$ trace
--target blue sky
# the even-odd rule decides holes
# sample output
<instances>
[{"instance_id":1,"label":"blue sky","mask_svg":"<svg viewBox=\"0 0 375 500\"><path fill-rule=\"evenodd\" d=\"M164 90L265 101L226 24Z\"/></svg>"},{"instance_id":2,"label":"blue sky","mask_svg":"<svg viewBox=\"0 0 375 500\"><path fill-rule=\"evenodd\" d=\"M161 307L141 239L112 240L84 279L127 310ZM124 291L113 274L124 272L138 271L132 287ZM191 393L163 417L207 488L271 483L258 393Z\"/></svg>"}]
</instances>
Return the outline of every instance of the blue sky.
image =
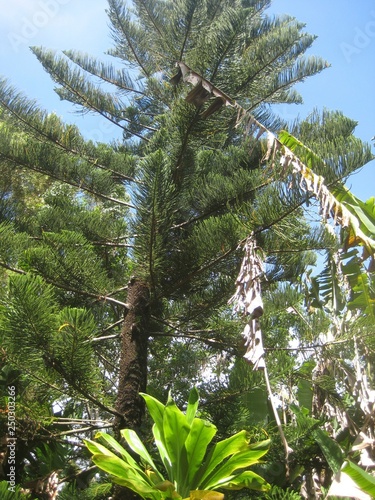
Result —
<instances>
[{"instance_id":1,"label":"blue sky","mask_svg":"<svg viewBox=\"0 0 375 500\"><path fill-rule=\"evenodd\" d=\"M298 85L298 89L304 99L304 104L297 106L283 106L281 111L286 118L305 117L315 108L337 109L358 122L356 135L368 143L375 134L375 93L374 89L375 75L375 2L371 0L360 0L354 4L353 0L275 0L267 13L290 14L306 24L306 31L319 36L308 53L321 56L331 64L330 68ZM2 10L0 21L0 74L9 78L11 83L30 98L35 98L44 109L56 112L68 122L77 122L85 136L97 141L109 141L116 132L115 128L102 119L93 120L88 117L78 117L69 103L61 102L53 90L53 83L30 51L28 46L39 45L56 50L77 49L100 58L112 44L105 10L107 6L107 0L8 0L6 8ZM375 195L375 161L373 161L349 179L348 186L356 196L365 200Z\"/></svg>"}]
</instances>

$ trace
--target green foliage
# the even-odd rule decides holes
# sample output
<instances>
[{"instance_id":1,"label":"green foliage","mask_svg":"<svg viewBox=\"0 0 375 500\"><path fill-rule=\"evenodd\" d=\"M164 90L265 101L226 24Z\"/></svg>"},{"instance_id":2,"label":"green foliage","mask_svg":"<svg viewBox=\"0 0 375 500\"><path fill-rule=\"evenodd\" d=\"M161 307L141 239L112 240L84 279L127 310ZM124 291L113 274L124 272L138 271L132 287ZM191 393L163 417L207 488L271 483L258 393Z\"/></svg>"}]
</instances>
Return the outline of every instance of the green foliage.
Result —
<instances>
[{"instance_id":1,"label":"green foliage","mask_svg":"<svg viewBox=\"0 0 375 500\"><path fill-rule=\"evenodd\" d=\"M98 433L96 437L105 444L105 446L90 440L85 440L86 445L93 455L92 459L97 466L110 474L114 482L127 487L136 492L143 498L161 499L166 498L185 498L196 490L208 492L218 488L238 490L244 488L248 488L260 491L267 491L268 485L262 478L253 472L246 470L249 466L256 464L267 451L270 442L266 441L250 444L245 431L240 432L227 439L217 442L208 450L208 446L212 441L217 431L214 425L196 416L198 408L198 393L195 388L190 394L186 413L181 412L171 398L165 405L153 397L142 393L154 423L153 430L154 439L168 479L164 478L136 433L128 428L121 431L122 437L133 452L140 458L138 462L116 441L108 434ZM118 452L120 459L114 452Z\"/></svg>"},{"instance_id":2,"label":"green foliage","mask_svg":"<svg viewBox=\"0 0 375 500\"><path fill-rule=\"evenodd\" d=\"M344 116L342 112L326 110L320 111L314 110L307 119L294 124L290 131L282 130L278 136L280 141L291 150L311 169L318 175L322 175L330 189L340 185L347 176L358 169L358 165L362 165L372 160L371 146L363 143L352 134L357 124L354 120Z\"/></svg>"},{"instance_id":3,"label":"green foliage","mask_svg":"<svg viewBox=\"0 0 375 500\"><path fill-rule=\"evenodd\" d=\"M93 480L89 487L85 488L78 488L78 481L75 482L66 486L59 492L59 500L107 500L114 486L110 483L101 483Z\"/></svg>"},{"instance_id":4,"label":"green foliage","mask_svg":"<svg viewBox=\"0 0 375 500\"><path fill-rule=\"evenodd\" d=\"M300 494L290 488L284 489L281 488L276 486L273 486L269 493L264 494L263 497L266 500L300 500L301 498Z\"/></svg>"},{"instance_id":5,"label":"green foliage","mask_svg":"<svg viewBox=\"0 0 375 500\"><path fill-rule=\"evenodd\" d=\"M20 487L19 486L15 486L10 489L10 483L7 481L1 481L0 484L0 493L2 500L31 500L31 496L22 492Z\"/></svg>"},{"instance_id":6,"label":"green foliage","mask_svg":"<svg viewBox=\"0 0 375 500\"><path fill-rule=\"evenodd\" d=\"M3 345L7 347L11 356L19 362L23 360L25 366L42 371L48 370L56 373L76 389L89 390L95 380L98 385L98 369L92 361L93 353L89 340L97 328L92 313L83 309L71 308L65 308L60 311L54 293L53 287L47 284L38 276L26 275L14 276L10 280L10 290L6 302L2 304L1 324L3 339Z\"/></svg>"},{"instance_id":7,"label":"green foliage","mask_svg":"<svg viewBox=\"0 0 375 500\"><path fill-rule=\"evenodd\" d=\"M342 468L342 472L348 475L358 486L363 492L374 497L375 493L375 477L371 474L365 471L354 463L350 461L344 463Z\"/></svg>"},{"instance_id":8,"label":"green foliage","mask_svg":"<svg viewBox=\"0 0 375 500\"><path fill-rule=\"evenodd\" d=\"M22 444L27 451L20 459L25 463L33 453L50 469L62 465L52 461L53 446L47 451L40 445L47 439L68 441L72 454L65 496L72 498L108 497L108 486L87 475L82 487L76 470L87 466L87 457L74 443L103 425L110 427L119 413L113 408L119 388L120 352L129 307L127 294L132 278L143 280L149 292L147 331L132 335L132 341L144 336L144 373L130 376L136 396L148 373L148 392L163 399L170 388L178 401L184 401L193 382L200 385L204 417L217 423L217 428L196 417L197 398L192 394L186 416L170 401L166 406L144 396L155 419L154 430L162 458L153 464L135 433L126 430L124 438L140 457L138 462L128 454L114 459L107 447L100 448L101 459L122 474L124 462L134 482L142 476L142 484L156 495L169 495L178 482L188 497L188 482L195 488L231 487L231 497L240 485L256 486L258 480L251 471L230 470L236 463L247 464L265 450L252 449L225 457L220 465L220 443L248 446L242 428L257 436L273 431L263 378L238 360L243 350L238 339L245 320L233 316L228 305L242 255L237 245L254 230L267 258L262 286L266 311L262 321L272 388L312 408L311 387L334 391L328 375L312 383L311 351L303 357L290 347L290 338L300 350L316 344L318 332L325 332L332 318L325 316L334 290L334 311L342 312L336 268L313 282L320 311L304 310L303 295L306 269L315 264L315 251L336 246L327 232L311 228L302 209L307 195L281 166L265 161L266 142L237 126L235 110L229 106L203 120L202 115L213 99L196 107L184 99L192 88L185 84L176 85L176 61L184 61L275 131L286 127L268 105L302 101L293 84L321 71L327 64L320 58L304 56L315 38L304 31L304 25L289 16L267 17L268 0L183 0L175 2L160 0L109 1L108 15L114 46L109 53L115 57L110 64L76 51L56 52L36 47L31 49L56 84L59 97L72 103L79 112L97 114L123 135L117 143L99 144L87 141L75 125L67 124L15 90L4 78L0 82L0 265L0 340L4 362L1 372L2 401L9 380L17 380ZM323 111L295 125L279 136L332 186L371 159L370 148L353 137L355 123L339 113ZM352 295L347 306L364 311L369 323L372 316L373 286L371 273L365 273L357 254L344 259L343 271L351 284ZM361 233L350 234L346 245L357 244L356 234L372 238L373 207L337 190L337 196L360 220ZM289 434L303 452L321 454L311 435L315 422L303 425L295 429L287 423ZM160 460L167 471L164 491L154 489ZM192 465L185 479L179 466L185 461ZM39 470L30 468L23 479L35 479ZM273 453L276 465L283 460L276 443ZM117 448L109 434L102 434L105 444ZM220 481L220 472L231 478L227 483Z\"/></svg>"}]
</instances>

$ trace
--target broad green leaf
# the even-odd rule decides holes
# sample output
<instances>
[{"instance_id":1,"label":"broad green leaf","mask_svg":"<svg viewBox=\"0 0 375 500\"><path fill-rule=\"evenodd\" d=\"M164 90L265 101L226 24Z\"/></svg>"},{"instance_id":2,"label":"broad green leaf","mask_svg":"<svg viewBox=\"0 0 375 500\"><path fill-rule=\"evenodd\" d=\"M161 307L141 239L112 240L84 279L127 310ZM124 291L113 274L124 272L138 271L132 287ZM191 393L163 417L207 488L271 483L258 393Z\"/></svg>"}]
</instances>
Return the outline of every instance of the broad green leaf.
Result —
<instances>
[{"instance_id":1,"label":"broad green leaf","mask_svg":"<svg viewBox=\"0 0 375 500\"><path fill-rule=\"evenodd\" d=\"M330 438L326 432L319 428L318 428L313 431L313 436L319 445L330 467L334 473L337 473L340 469L344 460L344 455L340 447L337 442Z\"/></svg>"},{"instance_id":2,"label":"broad green leaf","mask_svg":"<svg viewBox=\"0 0 375 500\"><path fill-rule=\"evenodd\" d=\"M195 418L192 422L190 432L186 440L185 445L187 453L188 465L188 481L192 489L197 486L194 480L195 475L202 465L203 460L205 456L208 444L211 442L217 431L217 427L208 422L201 419Z\"/></svg>"},{"instance_id":3,"label":"broad green leaf","mask_svg":"<svg viewBox=\"0 0 375 500\"><path fill-rule=\"evenodd\" d=\"M354 298L349 302L348 307L351 309L360 309L364 313L369 314L373 316L375 313L374 307L375 305L375 299L371 295L371 288L369 278L366 273L361 273L356 276L356 284L353 279L349 280L350 284L352 285L352 289L354 293Z\"/></svg>"},{"instance_id":4,"label":"broad green leaf","mask_svg":"<svg viewBox=\"0 0 375 500\"><path fill-rule=\"evenodd\" d=\"M270 438L265 440L249 444L248 447L249 450L263 450L266 452L268 452L271 442Z\"/></svg>"},{"instance_id":5,"label":"broad green leaf","mask_svg":"<svg viewBox=\"0 0 375 500\"><path fill-rule=\"evenodd\" d=\"M141 474L118 457L108 457L107 455L99 454L95 454L92 458L93 461L98 467L111 475L114 482L128 487L142 496L151 494L155 498L161 498L161 495L158 497L152 484L149 483L146 475ZM152 497L143 497L147 499Z\"/></svg>"},{"instance_id":6,"label":"broad green leaf","mask_svg":"<svg viewBox=\"0 0 375 500\"><path fill-rule=\"evenodd\" d=\"M346 208L357 218L360 223L361 230L368 236L375 236L375 228L374 205L374 198L370 198L367 202L363 202L351 193L349 189L342 185L335 185L331 190L334 195L341 203L345 204Z\"/></svg>"},{"instance_id":7,"label":"broad green leaf","mask_svg":"<svg viewBox=\"0 0 375 500\"><path fill-rule=\"evenodd\" d=\"M163 422L165 407L162 403L155 398L144 393L139 393L144 399L146 403L149 412L155 424L159 430L161 439L164 440L163 429Z\"/></svg>"},{"instance_id":8,"label":"broad green leaf","mask_svg":"<svg viewBox=\"0 0 375 500\"><path fill-rule=\"evenodd\" d=\"M205 481L200 485L206 489L211 489L216 487L225 483L230 479L231 479L234 472L239 469L244 469L254 464L258 463L260 458L266 454L268 450L268 449L253 450L251 449L236 453L232 456L220 466L219 466L214 470L213 474L209 475Z\"/></svg>"},{"instance_id":9,"label":"broad green leaf","mask_svg":"<svg viewBox=\"0 0 375 500\"><path fill-rule=\"evenodd\" d=\"M247 432L244 430L228 438L217 443L210 452L201 471L198 485L202 485L205 480L224 459L234 454L248 449L248 445Z\"/></svg>"},{"instance_id":10,"label":"broad green leaf","mask_svg":"<svg viewBox=\"0 0 375 500\"><path fill-rule=\"evenodd\" d=\"M104 441L112 448L122 456L123 456L126 460L129 455L129 454L120 444L117 440L116 440L110 435L104 432L97 432L95 436L95 439ZM93 441L86 440L89 442L103 449L103 446L98 443L94 443Z\"/></svg>"},{"instance_id":11,"label":"broad green leaf","mask_svg":"<svg viewBox=\"0 0 375 500\"><path fill-rule=\"evenodd\" d=\"M155 423L153 427L153 432L155 443L158 449L158 451L169 477L172 477L172 463L164 444L164 442L161 437L159 428L158 428Z\"/></svg>"},{"instance_id":12,"label":"broad green leaf","mask_svg":"<svg viewBox=\"0 0 375 500\"><path fill-rule=\"evenodd\" d=\"M350 223L351 245L355 246L359 243L363 245L372 253L375 251L375 240L373 239L375 232L374 204L371 198L366 204L357 198L343 185L337 185L326 191L330 194L335 205L335 210L341 215L345 212L343 227ZM315 183L314 179L318 180L318 176L314 172L315 167L326 168L324 161L315 153L300 141L286 131L279 132L279 141L295 153L309 170L304 169L301 173L304 177L308 177L311 185ZM322 190L310 189L310 193L315 195L323 206L326 202L325 197L320 198L318 193L322 194Z\"/></svg>"},{"instance_id":13,"label":"broad green leaf","mask_svg":"<svg viewBox=\"0 0 375 500\"><path fill-rule=\"evenodd\" d=\"M298 386L297 397L300 408L304 407L311 412L312 408L312 401L313 393L311 380L312 372L316 365L316 362L313 360L308 360L303 363L299 369L297 374L298 378Z\"/></svg>"},{"instance_id":14,"label":"broad green leaf","mask_svg":"<svg viewBox=\"0 0 375 500\"><path fill-rule=\"evenodd\" d=\"M199 394L197 389L193 388L190 392L188 402L186 413L186 418L189 425L193 422L193 420L196 416L197 411L199 402Z\"/></svg>"},{"instance_id":15,"label":"broad green leaf","mask_svg":"<svg viewBox=\"0 0 375 500\"><path fill-rule=\"evenodd\" d=\"M184 447L186 439L190 431L190 427L187 422L186 417L177 407L174 403L170 403L165 407L163 425L165 447L172 464L172 474L171 480L176 481L178 485L177 490L184 487L183 480L186 479L187 463L187 456L185 446Z\"/></svg>"},{"instance_id":16,"label":"broad green leaf","mask_svg":"<svg viewBox=\"0 0 375 500\"><path fill-rule=\"evenodd\" d=\"M375 499L375 477L362 469L351 461L346 462L341 470L351 478L360 488L364 492L370 495Z\"/></svg>"},{"instance_id":17,"label":"broad green leaf","mask_svg":"<svg viewBox=\"0 0 375 500\"><path fill-rule=\"evenodd\" d=\"M130 429L121 429L121 434L124 438L128 444L130 448L142 458L146 463L150 465L153 470L158 476L160 481L165 480L158 470L147 450L138 436L136 432Z\"/></svg>"},{"instance_id":18,"label":"broad green leaf","mask_svg":"<svg viewBox=\"0 0 375 500\"><path fill-rule=\"evenodd\" d=\"M104 441L112 448L123 457L123 459L127 462L134 468L141 470L138 464L128 452L110 435L106 433L102 432L98 432L95 436L96 439L100 439ZM103 447L100 448L103 450ZM103 453L103 451L100 452Z\"/></svg>"},{"instance_id":19,"label":"broad green leaf","mask_svg":"<svg viewBox=\"0 0 375 500\"><path fill-rule=\"evenodd\" d=\"M232 479L225 483L220 484L221 488L233 490L239 490L245 488L247 488L258 491L268 491L271 486L262 477L255 473L251 471L244 471Z\"/></svg>"},{"instance_id":20,"label":"broad green leaf","mask_svg":"<svg viewBox=\"0 0 375 500\"><path fill-rule=\"evenodd\" d=\"M117 456L107 448L99 443L93 441L88 439L84 439L84 442L86 446L92 454L101 454L109 456Z\"/></svg>"},{"instance_id":21,"label":"broad green leaf","mask_svg":"<svg viewBox=\"0 0 375 500\"><path fill-rule=\"evenodd\" d=\"M324 160L319 156L315 152L309 148L303 143L291 134L285 130L281 130L278 135L279 141L293 152L304 162L306 166L313 170L318 166L321 168L324 167Z\"/></svg>"}]
</instances>

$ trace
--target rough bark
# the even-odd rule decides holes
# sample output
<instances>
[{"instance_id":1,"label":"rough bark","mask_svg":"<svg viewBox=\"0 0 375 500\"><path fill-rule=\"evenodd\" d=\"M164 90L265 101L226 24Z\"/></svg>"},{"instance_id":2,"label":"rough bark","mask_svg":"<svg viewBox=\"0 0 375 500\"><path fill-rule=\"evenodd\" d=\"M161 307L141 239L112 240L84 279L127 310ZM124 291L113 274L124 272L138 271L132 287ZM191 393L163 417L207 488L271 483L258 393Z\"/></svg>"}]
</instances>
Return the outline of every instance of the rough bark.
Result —
<instances>
[{"instance_id":1,"label":"rough bark","mask_svg":"<svg viewBox=\"0 0 375 500\"><path fill-rule=\"evenodd\" d=\"M149 333L150 310L149 303L149 288L145 282L133 278L128 285L128 291L127 302L129 309L124 320L121 337L121 347L118 392L116 404L116 409L122 416L116 418L114 428L116 439L120 440L120 430L126 428L136 430L140 428L145 408L143 399L139 396L139 392L145 392L147 383L147 348ZM115 486L112 500L130 500L141 499L138 495L127 489L119 486Z\"/></svg>"},{"instance_id":2,"label":"rough bark","mask_svg":"<svg viewBox=\"0 0 375 500\"><path fill-rule=\"evenodd\" d=\"M121 417L117 417L115 423L115 429L117 436L122 428L127 428L137 429L140 427L142 418L144 413L144 404L143 399L139 396L139 392L145 392L147 381L147 348L149 332L149 320L150 316L149 303L149 290L147 284L138 279L132 279L129 284L127 302L129 306L129 310L124 320L121 339L121 348L118 393L116 405L116 409L121 415Z\"/></svg>"}]
</instances>

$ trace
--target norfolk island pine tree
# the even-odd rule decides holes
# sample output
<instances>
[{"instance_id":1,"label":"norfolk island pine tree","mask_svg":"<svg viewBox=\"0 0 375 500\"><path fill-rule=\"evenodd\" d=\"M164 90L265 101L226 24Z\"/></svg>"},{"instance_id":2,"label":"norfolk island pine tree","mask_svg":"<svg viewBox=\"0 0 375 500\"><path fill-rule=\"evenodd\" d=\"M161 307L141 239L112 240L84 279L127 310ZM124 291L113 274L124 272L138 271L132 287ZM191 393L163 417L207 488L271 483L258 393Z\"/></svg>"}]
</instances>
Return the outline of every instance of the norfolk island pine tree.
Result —
<instances>
[{"instance_id":1,"label":"norfolk island pine tree","mask_svg":"<svg viewBox=\"0 0 375 500\"><path fill-rule=\"evenodd\" d=\"M99 113L123 130L124 141L109 145L85 142L76 127L63 124L56 116L44 112L3 83L1 94L3 126L1 132L3 168L45 176L51 181L39 206L13 213L3 217L1 261L9 276L9 290L4 290L3 331L9 364L29 373L35 370L50 392L47 399L68 401L82 417L114 418L116 432L125 427L140 429L144 407L138 392L147 390L147 367L154 368L178 355L178 364L189 371L192 357L182 363L181 343L171 343L171 336L201 342L213 352L233 343L239 330L226 309L241 256L237 245L254 227L261 228L262 245L273 258L276 280L295 279L311 261L311 254L302 250L322 243L322 234L313 234L301 217L302 194L297 191L281 197L284 189L262 164L264 149L255 138L244 139L241 130L235 129L233 112L228 108L203 120L200 116L202 109L184 101L189 88L173 85L176 61L184 61L249 109L275 132L283 125L268 112L267 103L300 101L293 85L327 66L321 59L302 57L315 38L303 33L303 26L290 18L267 19L264 11L270 2L134 2L132 15L124 3L110 0L108 12L115 44L112 53L120 63L116 68L70 50L61 56L40 48L32 49L58 86L57 93L82 109ZM365 151L359 163L345 165L344 171L324 172L332 180L346 175L369 159ZM109 93L93 83L92 74L113 86ZM158 391L157 377L149 376L149 386ZM286 225L289 239L275 238ZM295 242L299 240L302 252L296 253ZM293 253L283 254L293 241ZM217 329L214 340L211 333L213 323ZM194 353L204 359L204 355L197 347ZM177 385L171 375L170 386Z\"/></svg>"}]
</instances>

